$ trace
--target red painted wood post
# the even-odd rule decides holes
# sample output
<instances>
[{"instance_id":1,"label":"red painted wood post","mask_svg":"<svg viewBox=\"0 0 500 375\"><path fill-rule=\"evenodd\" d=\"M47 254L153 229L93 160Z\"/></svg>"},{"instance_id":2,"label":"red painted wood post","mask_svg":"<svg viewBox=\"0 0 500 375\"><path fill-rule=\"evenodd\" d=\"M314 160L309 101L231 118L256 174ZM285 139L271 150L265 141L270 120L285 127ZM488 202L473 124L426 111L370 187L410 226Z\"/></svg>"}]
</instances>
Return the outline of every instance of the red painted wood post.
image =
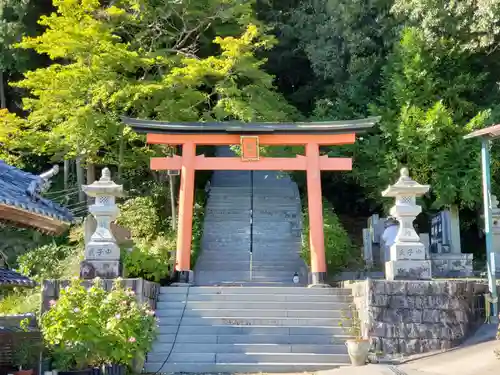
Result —
<instances>
[{"instance_id":1,"label":"red painted wood post","mask_svg":"<svg viewBox=\"0 0 500 375\"><path fill-rule=\"evenodd\" d=\"M309 238L311 257L311 273L312 277L311 284L323 284L326 276L326 265L324 240L323 219L322 200L321 177L319 149L319 145L315 143L308 143L306 146L307 168L307 190L308 200L309 222Z\"/></svg>"},{"instance_id":2,"label":"red painted wood post","mask_svg":"<svg viewBox=\"0 0 500 375\"><path fill-rule=\"evenodd\" d=\"M178 215L179 219L177 237L177 246L176 269L182 272L187 272L191 271L190 257L191 253L192 235L193 205L194 207L194 179L195 175L194 162L196 154L196 145L192 142L183 143L182 150L182 158L180 182L180 186L179 203L178 207L179 211Z\"/></svg>"}]
</instances>

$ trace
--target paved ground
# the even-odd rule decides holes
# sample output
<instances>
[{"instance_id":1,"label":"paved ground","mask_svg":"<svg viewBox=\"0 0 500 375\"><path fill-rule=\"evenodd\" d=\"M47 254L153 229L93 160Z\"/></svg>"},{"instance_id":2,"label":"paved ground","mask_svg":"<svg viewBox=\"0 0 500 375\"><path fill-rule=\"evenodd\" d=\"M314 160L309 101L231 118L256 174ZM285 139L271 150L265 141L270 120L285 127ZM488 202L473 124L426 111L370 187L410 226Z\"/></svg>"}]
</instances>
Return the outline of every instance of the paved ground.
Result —
<instances>
[{"instance_id":1,"label":"paved ground","mask_svg":"<svg viewBox=\"0 0 500 375\"><path fill-rule=\"evenodd\" d=\"M495 354L495 349L500 350L500 341L494 341L486 342L449 351L414 360L398 366L380 365L369 365L361 367L348 367L325 371L318 372L317 375L487 375L500 374L500 361Z\"/></svg>"},{"instance_id":2,"label":"paved ground","mask_svg":"<svg viewBox=\"0 0 500 375\"><path fill-rule=\"evenodd\" d=\"M421 373L422 375L431 374L448 375L446 374L475 375L487 375L500 374L500 361L495 354L495 350L500 350L500 341L495 340L454 350L444 353L424 358L398 366L398 368L409 374L413 374L412 371L419 371L415 374Z\"/></svg>"},{"instance_id":3,"label":"paved ground","mask_svg":"<svg viewBox=\"0 0 500 375\"><path fill-rule=\"evenodd\" d=\"M332 370L319 371L311 375L500 375L500 358L497 358L495 351L500 351L500 340L495 339L497 329L497 325L484 325L477 331L475 335L465 342L461 347L445 352L441 352L425 354L420 357L414 357L402 364L395 366L394 365L372 364L360 367L345 367ZM306 373L289 373L287 374L274 374L277 375L310 375ZM219 374L204 374L207 375L221 375Z\"/></svg>"}]
</instances>

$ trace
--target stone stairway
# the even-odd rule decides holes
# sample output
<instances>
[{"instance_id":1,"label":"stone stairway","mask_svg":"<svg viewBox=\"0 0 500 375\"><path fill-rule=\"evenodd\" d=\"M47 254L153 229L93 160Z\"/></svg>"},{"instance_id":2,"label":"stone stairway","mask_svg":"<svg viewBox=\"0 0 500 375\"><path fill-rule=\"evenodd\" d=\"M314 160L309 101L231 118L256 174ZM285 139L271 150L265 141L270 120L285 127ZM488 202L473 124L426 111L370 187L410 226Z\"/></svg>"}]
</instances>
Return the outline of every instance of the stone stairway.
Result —
<instances>
[{"instance_id":1,"label":"stone stairway","mask_svg":"<svg viewBox=\"0 0 500 375\"><path fill-rule=\"evenodd\" d=\"M307 284L307 267L300 257L301 239L301 204L297 186L288 175L281 175L277 172L256 171L252 173L248 171L216 171L213 176L206 208L201 254L195 267L195 285L268 285L272 284L293 285L293 275L298 272L301 285ZM217 156L235 156L226 146L217 149ZM253 220L253 234L251 235L251 222Z\"/></svg>"},{"instance_id":2,"label":"stone stairway","mask_svg":"<svg viewBox=\"0 0 500 375\"><path fill-rule=\"evenodd\" d=\"M347 308L352 299L350 290L337 288L273 287L161 287L156 313L159 320L159 335L148 358L144 369L149 373L190 372L211 373L297 372L336 368L349 363L345 342L347 338L339 326L341 311Z\"/></svg>"}]
</instances>

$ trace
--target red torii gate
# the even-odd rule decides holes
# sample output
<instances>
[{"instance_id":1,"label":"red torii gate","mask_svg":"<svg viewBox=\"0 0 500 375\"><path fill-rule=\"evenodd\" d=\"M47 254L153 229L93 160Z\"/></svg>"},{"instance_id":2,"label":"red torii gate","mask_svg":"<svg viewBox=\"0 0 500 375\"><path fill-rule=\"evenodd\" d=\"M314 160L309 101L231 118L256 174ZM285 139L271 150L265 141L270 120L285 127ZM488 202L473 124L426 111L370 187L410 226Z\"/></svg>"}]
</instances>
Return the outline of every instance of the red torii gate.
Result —
<instances>
[{"instance_id":1,"label":"red torii gate","mask_svg":"<svg viewBox=\"0 0 500 375\"><path fill-rule=\"evenodd\" d=\"M322 284L326 275L322 205L322 195L320 174L322 170L331 170L346 171L352 169L352 159L347 157L335 158L320 155L319 146L351 144L355 142L355 134L370 128L377 122L378 118L373 117L360 120L311 123L272 124L198 123L175 123L125 118L124 122L138 132L147 133L147 144L182 145L182 156L156 157L151 159L151 170L181 170L181 178L179 204L179 219L177 243L177 270L186 275L190 275L191 267L190 257L191 253L193 209L194 201L194 176L196 170L271 170L286 171L303 170L307 172L307 184L310 230L309 237L310 241L312 284ZM259 156L259 145L270 146L274 145L305 146L305 155L298 155L294 158L267 158ZM196 145L238 145L242 147L242 157L208 157L196 154Z\"/></svg>"}]
</instances>

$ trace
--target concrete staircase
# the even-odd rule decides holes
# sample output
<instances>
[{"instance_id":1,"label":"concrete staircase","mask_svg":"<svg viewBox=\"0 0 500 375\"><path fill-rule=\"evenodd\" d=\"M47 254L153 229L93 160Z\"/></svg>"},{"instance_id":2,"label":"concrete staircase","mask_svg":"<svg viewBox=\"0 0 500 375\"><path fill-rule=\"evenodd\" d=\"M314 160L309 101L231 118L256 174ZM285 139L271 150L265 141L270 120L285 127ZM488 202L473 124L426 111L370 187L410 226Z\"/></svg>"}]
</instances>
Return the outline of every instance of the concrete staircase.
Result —
<instances>
[{"instance_id":1,"label":"concrete staircase","mask_svg":"<svg viewBox=\"0 0 500 375\"><path fill-rule=\"evenodd\" d=\"M147 358L145 372L192 372L213 373L230 372L299 372L334 368L348 364L349 360L344 342L347 338L339 326L341 312L353 300L349 290L336 288L276 287L161 287L156 313L159 319L159 336Z\"/></svg>"},{"instance_id":2,"label":"concrete staircase","mask_svg":"<svg viewBox=\"0 0 500 375\"><path fill-rule=\"evenodd\" d=\"M300 257L301 239L301 209L300 198L297 186L288 175L281 175L277 172L254 171L252 176L250 171L215 171L211 183L211 188L206 208L201 254L195 268L195 285L269 285L274 284L293 285L293 274L298 272L301 285L307 284L307 267ZM217 152L218 156L235 156L228 148L220 147ZM250 232L253 219L253 236ZM250 254L252 248L252 260Z\"/></svg>"},{"instance_id":3,"label":"concrete staircase","mask_svg":"<svg viewBox=\"0 0 500 375\"><path fill-rule=\"evenodd\" d=\"M162 287L157 307L160 334L147 358L145 370L149 372L200 372L204 373L287 372L311 371L334 368L349 363L345 342L346 337L339 325L342 310L347 308L352 299L350 290L335 288L306 288L307 280L307 267L299 255L301 246L301 205L297 186L289 177L273 172L218 171L214 173L206 209L201 253L195 268L195 286ZM218 156L234 155L228 148L218 148ZM300 277L300 284L293 284L293 276L296 271ZM250 260L250 248L253 255Z\"/></svg>"}]
</instances>

